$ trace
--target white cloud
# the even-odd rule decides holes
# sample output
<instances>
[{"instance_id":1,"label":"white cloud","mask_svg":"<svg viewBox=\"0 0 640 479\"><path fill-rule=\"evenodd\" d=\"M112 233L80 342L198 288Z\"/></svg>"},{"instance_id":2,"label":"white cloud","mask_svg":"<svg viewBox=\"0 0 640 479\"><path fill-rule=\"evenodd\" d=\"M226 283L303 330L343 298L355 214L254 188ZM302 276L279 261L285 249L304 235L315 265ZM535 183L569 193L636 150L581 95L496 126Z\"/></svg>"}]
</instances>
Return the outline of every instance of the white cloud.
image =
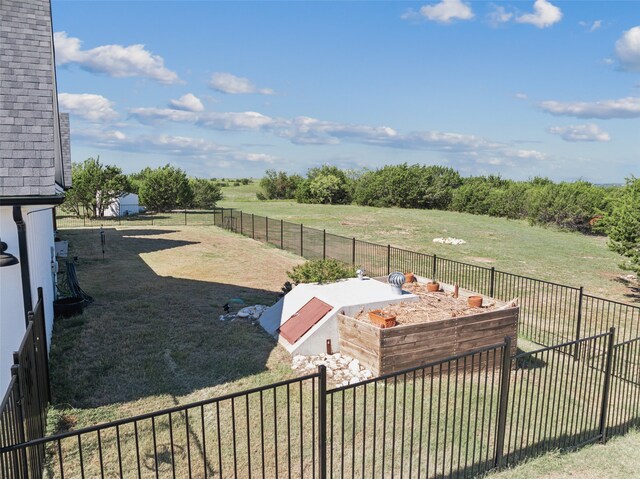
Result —
<instances>
[{"instance_id":1,"label":"white cloud","mask_svg":"<svg viewBox=\"0 0 640 479\"><path fill-rule=\"evenodd\" d=\"M420 8L419 13L425 18L429 20L441 23L449 23L453 20L471 20L474 16L474 15L470 6L460 0L443 0L436 4L425 5Z\"/></svg>"},{"instance_id":2,"label":"white cloud","mask_svg":"<svg viewBox=\"0 0 640 479\"><path fill-rule=\"evenodd\" d=\"M549 133L559 135L563 140L571 142L581 142L585 141L592 142L606 142L610 141L610 135L606 132L600 129L599 125L593 124L585 124L559 127L561 126L552 127L547 130Z\"/></svg>"},{"instance_id":3,"label":"white cloud","mask_svg":"<svg viewBox=\"0 0 640 479\"><path fill-rule=\"evenodd\" d=\"M562 17L562 11L556 6L545 0L536 0L534 4L534 12L532 13L524 14L516 17L515 21L519 23L524 23L533 25L539 28L546 28L560 21Z\"/></svg>"},{"instance_id":4,"label":"white cloud","mask_svg":"<svg viewBox=\"0 0 640 479\"><path fill-rule=\"evenodd\" d=\"M252 94L273 95L274 91L269 88L259 88L252 83L249 79L236 76L230 73L216 72L212 76L209 82L210 87L220 92L228 94Z\"/></svg>"},{"instance_id":5,"label":"white cloud","mask_svg":"<svg viewBox=\"0 0 640 479\"><path fill-rule=\"evenodd\" d=\"M263 153L256 153L243 151L236 148L220 144L206 139L181 136L174 136L165 134L157 135L149 135L129 136L118 130L73 130L74 138L80 141L85 141L94 147L137 153L151 153L175 157L188 158L201 161L208 160L223 162L229 166L236 162L262 163L269 164L274 162L276 157Z\"/></svg>"},{"instance_id":6,"label":"white cloud","mask_svg":"<svg viewBox=\"0 0 640 479\"><path fill-rule=\"evenodd\" d=\"M517 165L521 161L539 161L547 159L547 154L533 150L514 150L511 144L496 142L479 136L453 132L429 131L400 132L391 127L340 123L303 116L288 119L270 117L257 112L193 112L170 109L146 108L130 109L130 116L145 124L163 122L185 123L216 131L246 131L259 132L286 139L295 144L302 145L336 145L344 143L361 144L397 149L431 151L439 152L453 159L466 158L470 163L501 164ZM256 156L244 155L246 161L268 161L269 156Z\"/></svg>"},{"instance_id":7,"label":"white cloud","mask_svg":"<svg viewBox=\"0 0 640 479\"><path fill-rule=\"evenodd\" d=\"M492 9L487 15L489 22L489 24L495 27L503 23L509 22L513 18L513 13L509 12L502 6L491 4Z\"/></svg>"},{"instance_id":8,"label":"white cloud","mask_svg":"<svg viewBox=\"0 0 640 479\"><path fill-rule=\"evenodd\" d=\"M640 118L640 97L627 97L619 99L599 101L595 102L569 102L545 101L539 104L541 109L553 115L560 116L570 116L578 118L619 119Z\"/></svg>"},{"instance_id":9,"label":"white cloud","mask_svg":"<svg viewBox=\"0 0 640 479\"><path fill-rule=\"evenodd\" d=\"M616 43L615 50L619 61L622 68L629 71L640 71L640 26L636 26L624 32L621 37Z\"/></svg>"},{"instance_id":10,"label":"white cloud","mask_svg":"<svg viewBox=\"0 0 640 479\"><path fill-rule=\"evenodd\" d=\"M592 22L579 21L579 25L587 29L588 32L593 32L601 28L602 26L602 20L596 20Z\"/></svg>"},{"instance_id":11,"label":"white cloud","mask_svg":"<svg viewBox=\"0 0 640 479\"><path fill-rule=\"evenodd\" d=\"M191 93L187 93L178 99L174 99L170 100L169 104L172 108L185 111L198 112L204 110L204 107L200 99Z\"/></svg>"},{"instance_id":12,"label":"white cloud","mask_svg":"<svg viewBox=\"0 0 640 479\"><path fill-rule=\"evenodd\" d=\"M58 102L59 106L62 111L67 111L73 115L78 116L92 122L106 122L114 119L118 117L118 113L112 108L113 104L110 100L100 95L94 94L80 94L60 93L58 96Z\"/></svg>"},{"instance_id":13,"label":"white cloud","mask_svg":"<svg viewBox=\"0 0 640 479\"><path fill-rule=\"evenodd\" d=\"M152 123L166 121L195 124L200 126L217 130L256 130L268 127L274 124L275 120L269 117L256 112L203 112L183 111L171 109L147 108L136 108L130 110L130 115L142 123Z\"/></svg>"},{"instance_id":14,"label":"white cloud","mask_svg":"<svg viewBox=\"0 0 640 479\"><path fill-rule=\"evenodd\" d=\"M513 96L517 99L521 100L525 100L528 99L528 95L524 93L520 92L513 94Z\"/></svg>"},{"instance_id":15,"label":"white cloud","mask_svg":"<svg viewBox=\"0 0 640 479\"><path fill-rule=\"evenodd\" d=\"M76 64L88 71L96 73L103 73L113 77L138 77L149 78L165 84L172 84L181 83L178 75L165 67L163 58L158 55L154 55L145 49L144 45L140 44L125 46L114 44L101 46L88 50L81 50L81 42L78 38L70 37L64 31L54 33L54 40L57 65Z\"/></svg>"}]
</instances>

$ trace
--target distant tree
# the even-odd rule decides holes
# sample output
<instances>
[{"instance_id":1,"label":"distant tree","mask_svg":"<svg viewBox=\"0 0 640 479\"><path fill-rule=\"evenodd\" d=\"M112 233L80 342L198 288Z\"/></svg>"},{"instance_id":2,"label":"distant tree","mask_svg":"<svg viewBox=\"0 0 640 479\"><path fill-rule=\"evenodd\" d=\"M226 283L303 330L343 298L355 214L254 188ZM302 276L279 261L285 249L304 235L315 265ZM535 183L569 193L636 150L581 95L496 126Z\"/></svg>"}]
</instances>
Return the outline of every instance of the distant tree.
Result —
<instances>
[{"instance_id":1,"label":"distant tree","mask_svg":"<svg viewBox=\"0 0 640 479\"><path fill-rule=\"evenodd\" d=\"M296 191L296 200L301 203L340 204L347 204L351 203L353 191L353 183L344 171L335 166L325 165L318 168L313 168L308 171L306 179L300 183Z\"/></svg>"},{"instance_id":2,"label":"distant tree","mask_svg":"<svg viewBox=\"0 0 640 479\"><path fill-rule=\"evenodd\" d=\"M409 165L405 163L397 165L388 165L376 170L366 172L360 176L356 183L354 198L355 202L362 205L384 207L394 206L405 208L427 208L446 209L451 202L454 189L458 188L462 182L460 175L454 169L438 166Z\"/></svg>"},{"instance_id":3,"label":"distant tree","mask_svg":"<svg viewBox=\"0 0 640 479\"><path fill-rule=\"evenodd\" d=\"M129 174L128 177L130 185L131 193L139 194L140 187L150 172L153 171L151 167L146 167L140 171L136 173Z\"/></svg>"},{"instance_id":4,"label":"distant tree","mask_svg":"<svg viewBox=\"0 0 640 479\"><path fill-rule=\"evenodd\" d=\"M259 184L261 191L258 193L259 199L265 199L269 200L278 199L291 199L295 197L296 191L299 185L304 180L301 176L296 174L288 175L287 172L270 169L265 171L265 176L260 180Z\"/></svg>"},{"instance_id":5,"label":"distant tree","mask_svg":"<svg viewBox=\"0 0 640 479\"><path fill-rule=\"evenodd\" d=\"M627 181L622 193L616 200L611 213L604 220L609 238L608 246L612 250L629 259L628 261L620 265L624 269L631 270L640 274L640 179L631 176Z\"/></svg>"},{"instance_id":6,"label":"distant tree","mask_svg":"<svg viewBox=\"0 0 640 479\"><path fill-rule=\"evenodd\" d=\"M150 210L154 211L163 212L169 211L178 207L187 207L192 203L193 197L193 192L185 172L178 168L173 167L169 165L149 171L140 186L139 191L140 202Z\"/></svg>"},{"instance_id":7,"label":"distant tree","mask_svg":"<svg viewBox=\"0 0 640 479\"><path fill-rule=\"evenodd\" d=\"M190 205L191 207L203 209L212 209L216 206L217 202L221 200L223 196L221 190L216 181L207 179L191 178L189 180L189 184L193 194L193 198Z\"/></svg>"},{"instance_id":8,"label":"distant tree","mask_svg":"<svg viewBox=\"0 0 640 479\"><path fill-rule=\"evenodd\" d=\"M67 191L62 208L79 216L86 215L92 217L103 217L106 209L118 198L122 197L131 190L131 186L126 175L123 174L121 169L115 166L102 164L98 158L89 158L82 163L76 163L72 165L72 178L73 188Z\"/></svg>"}]
</instances>

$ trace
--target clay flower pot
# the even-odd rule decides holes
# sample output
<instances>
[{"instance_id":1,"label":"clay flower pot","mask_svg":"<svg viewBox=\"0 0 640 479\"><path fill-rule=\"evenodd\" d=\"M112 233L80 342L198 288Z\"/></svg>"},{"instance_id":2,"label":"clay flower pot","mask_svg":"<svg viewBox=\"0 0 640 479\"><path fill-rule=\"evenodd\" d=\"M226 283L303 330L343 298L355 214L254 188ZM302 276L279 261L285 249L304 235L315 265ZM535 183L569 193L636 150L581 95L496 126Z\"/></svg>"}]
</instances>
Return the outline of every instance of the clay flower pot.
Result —
<instances>
[{"instance_id":1,"label":"clay flower pot","mask_svg":"<svg viewBox=\"0 0 640 479\"><path fill-rule=\"evenodd\" d=\"M373 324L381 328L387 328L392 327L396 325L396 315L391 315L381 310L373 310L368 313L369 317Z\"/></svg>"},{"instance_id":2,"label":"clay flower pot","mask_svg":"<svg viewBox=\"0 0 640 479\"><path fill-rule=\"evenodd\" d=\"M409 272L410 273L404 273L406 280L407 283L411 283L416 282L416 279L414 274Z\"/></svg>"},{"instance_id":3,"label":"clay flower pot","mask_svg":"<svg viewBox=\"0 0 640 479\"><path fill-rule=\"evenodd\" d=\"M483 301L483 297L481 296L469 296L468 299L468 304L469 306L474 308L478 308L482 307Z\"/></svg>"},{"instance_id":4,"label":"clay flower pot","mask_svg":"<svg viewBox=\"0 0 640 479\"><path fill-rule=\"evenodd\" d=\"M430 282L426 284L427 290L429 292L437 292L440 290L440 286L439 283L435 282Z\"/></svg>"}]
</instances>

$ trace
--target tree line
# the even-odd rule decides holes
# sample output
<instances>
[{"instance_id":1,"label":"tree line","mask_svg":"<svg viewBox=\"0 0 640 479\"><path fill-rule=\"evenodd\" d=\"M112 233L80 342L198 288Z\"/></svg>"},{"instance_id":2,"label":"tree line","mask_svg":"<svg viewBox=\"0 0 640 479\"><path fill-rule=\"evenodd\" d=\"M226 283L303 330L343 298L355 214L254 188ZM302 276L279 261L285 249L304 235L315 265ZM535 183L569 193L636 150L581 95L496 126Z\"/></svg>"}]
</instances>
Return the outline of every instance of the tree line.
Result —
<instances>
[{"instance_id":1,"label":"tree line","mask_svg":"<svg viewBox=\"0 0 640 479\"><path fill-rule=\"evenodd\" d=\"M118 199L130 193L138 194L140 204L150 211L165 212L178 208L212 209L223 197L218 180L190 177L181 169L168 165L154 169L147 167L139 172L128 175L124 174L119 167L103 164L99 158L89 158L81 163L73 163L72 168L72 188L66 192L62 209L78 216L102 217L110 206Z\"/></svg>"},{"instance_id":2,"label":"tree line","mask_svg":"<svg viewBox=\"0 0 640 479\"><path fill-rule=\"evenodd\" d=\"M627 258L624 268L640 272L640 179L629 178L625 186L601 186L584 181L566 182L554 182L547 178L536 177L525 181L517 181L503 178L498 175L463 177L455 169L439 166L409 165L405 163L398 165L388 165L375 170L351 171L327 165L309 170L305 176L268 169L259 183L260 189L257 195L260 200L293 199L300 203L335 204L354 204L366 206L448 210L481 215L528 220L531 224L556 226L563 229L589 234L605 234L609 236L609 247Z\"/></svg>"}]
</instances>

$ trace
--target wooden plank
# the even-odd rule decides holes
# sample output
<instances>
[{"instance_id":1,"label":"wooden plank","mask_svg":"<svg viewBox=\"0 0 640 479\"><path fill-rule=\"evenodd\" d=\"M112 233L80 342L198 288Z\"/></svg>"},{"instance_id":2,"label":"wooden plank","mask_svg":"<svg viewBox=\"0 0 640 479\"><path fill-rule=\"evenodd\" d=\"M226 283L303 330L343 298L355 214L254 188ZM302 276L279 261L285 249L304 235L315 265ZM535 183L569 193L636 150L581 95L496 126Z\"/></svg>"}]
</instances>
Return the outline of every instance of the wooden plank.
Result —
<instances>
[{"instance_id":1,"label":"wooden plank","mask_svg":"<svg viewBox=\"0 0 640 479\"><path fill-rule=\"evenodd\" d=\"M388 337L382 336L381 343L383 347L398 346L410 343L420 343L432 339L447 338L455 334L455 327L449 328L437 331L431 331L415 332L411 334Z\"/></svg>"},{"instance_id":2,"label":"wooden plank","mask_svg":"<svg viewBox=\"0 0 640 479\"><path fill-rule=\"evenodd\" d=\"M432 322L400 325L390 328L383 329L381 335L383 337L391 337L399 335L411 334L416 332L433 331L449 328L455 325L459 318L448 318L446 319Z\"/></svg>"}]
</instances>

